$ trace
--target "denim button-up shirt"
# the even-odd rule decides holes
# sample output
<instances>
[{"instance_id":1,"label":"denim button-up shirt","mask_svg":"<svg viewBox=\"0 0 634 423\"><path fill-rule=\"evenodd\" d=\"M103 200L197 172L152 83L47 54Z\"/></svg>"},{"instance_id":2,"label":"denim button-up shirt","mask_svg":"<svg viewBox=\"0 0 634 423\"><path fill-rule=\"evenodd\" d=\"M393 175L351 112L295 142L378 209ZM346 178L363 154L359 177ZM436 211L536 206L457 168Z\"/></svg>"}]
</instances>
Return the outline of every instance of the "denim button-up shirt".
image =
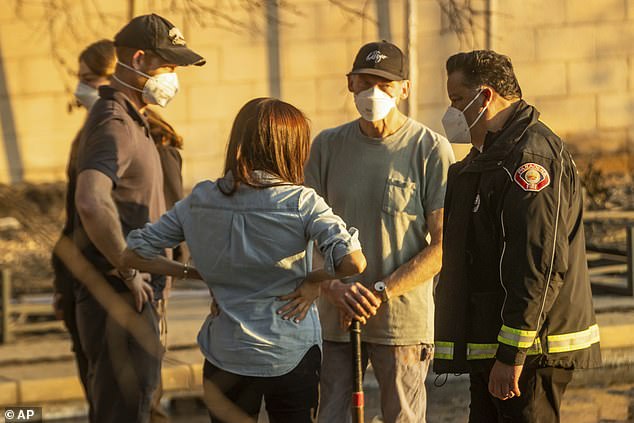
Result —
<instances>
[{"instance_id":1,"label":"denim button-up shirt","mask_svg":"<svg viewBox=\"0 0 634 423\"><path fill-rule=\"evenodd\" d=\"M282 319L275 311L285 303L276 298L291 292L301 284L311 269L312 240L325 257L325 269L332 273L343 257L360 247L355 229L347 230L345 224L313 189L294 185L283 185L261 189L241 185L233 195L227 196L220 191L216 182L207 181L198 184L189 196L179 202L156 223L131 232L127 239L129 248L144 258L154 258L165 248L173 247L185 239L198 270L211 290L220 309L219 316L207 318L198 334L198 342L206 359L221 369L241 375L269 377L283 375L295 368L310 347L321 344L321 330L316 305L312 305L305 319L299 323ZM262 179L272 180L270 176L260 173Z\"/></svg>"}]
</instances>

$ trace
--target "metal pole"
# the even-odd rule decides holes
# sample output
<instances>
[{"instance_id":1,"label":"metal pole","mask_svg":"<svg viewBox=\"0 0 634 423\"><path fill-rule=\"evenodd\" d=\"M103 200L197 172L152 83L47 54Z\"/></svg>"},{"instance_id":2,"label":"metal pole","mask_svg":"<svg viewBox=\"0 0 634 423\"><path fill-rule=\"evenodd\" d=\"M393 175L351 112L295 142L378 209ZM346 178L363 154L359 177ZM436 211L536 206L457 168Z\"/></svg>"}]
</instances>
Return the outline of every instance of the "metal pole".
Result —
<instances>
[{"instance_id":1,"label":"metal pole","mask_svg":"<svg viewBox=\"0 0 634 423\"><path fill-rule=\"evenodd\" d=\"M485 48L490 50L494 50L494 36L496 32L494 15L497 4L496 0L486 0L485 9Z\"/></svg>"},{"instance_id":2,"label":"metal pole","mask_svg":"<svg viewBox=\"0 0 634 423\"><path fill-rule=\"evenodd\" d=\"M20 141L16 123L16 115L12 101L12 97L15 93L9 91L9 78L5 64L2 41L0 39L0 136L1 135L6 157L9 182L16 183L23 181L24 171L24 165L20 145ZM7 44L11 41L7 39Z\"/></svg>"},{"instance_id":3,"label":"metal pole","mask_svg":"<svg viewBox=\"0 0 634 423\"><path fill-rule=\"evenodd\" d=\"M11 341L12 339L9 329L11 284L11 277L10 270L6 269L2 269L2 277L0 281L1 287L0 291L1 299L0 298L2 308L0 316L1 321L0 344L3 344Z\"/></svg>"},{"instance_id":4,"label":"metal pole","mask_svg":"<svg viewBox=\"0 0 634 423\"><path fill-rule=\"evenodd\" d=\"M383 40L392 41L391 22L391 18L389 0L376 0L376 8L378 20L378 25L379 39Z\"/></svg>"},{"instance_id":5,"label":"metal pole","mask_svg":"<svg viewBox=\"0 0 634 423\"><path fill-rule=\"evenodd\" d=\"M267 0L266 5L267 37L267 52L269 76L269 92L271 97L277 98L281 98L281 84L279 32L279 21L278 0Z\"/></svg>"},{"instance_id":6,"label":"metal pole","mask_svg":"<svg viewBox=\"0 0 634 423\"><path fill-rule=\"evenodd\" d=\"M407 115L413 119L417 119L418 111L417 89L418 75L418 31L417 0L407 0L405 13L406 21L406 52L409 64L409 78L411 85L409 96L407 102Z\"/></svg>"},{"instance_id":7,"label":"metal pole","mask_svg":"<svg viewBox=\"0 0 634 423\"><path fill-rule=\"evenodd\" d=\"M627 235L627 244L625 248L625 254L627 254L627 282L626 295L634 298L634 225L629 225L626 227Z\"/></svg>"},{"instance_id":8,"label":"metal pole","mask_svg":"<svg viewBox=\"0 0 634 423\"><path fill-rule=\"evenodd\" d=\"M350 339L352 346L353 380L352 405L352 419L353 423L364 423L364 403L363 380L362 358L361 337L361 326L359 321L353 319L350 329Z\"/></svg>"},{"instance_id":9,"label":"metal pole","mask_svg":"<svg viewBox=\"0 0 634 423\"><path fill-rule=\"evenodd\" d=\"M135 16L135 0L129 0L128 3L128 20L132 20Z\"/></svg>"}]
</instances>

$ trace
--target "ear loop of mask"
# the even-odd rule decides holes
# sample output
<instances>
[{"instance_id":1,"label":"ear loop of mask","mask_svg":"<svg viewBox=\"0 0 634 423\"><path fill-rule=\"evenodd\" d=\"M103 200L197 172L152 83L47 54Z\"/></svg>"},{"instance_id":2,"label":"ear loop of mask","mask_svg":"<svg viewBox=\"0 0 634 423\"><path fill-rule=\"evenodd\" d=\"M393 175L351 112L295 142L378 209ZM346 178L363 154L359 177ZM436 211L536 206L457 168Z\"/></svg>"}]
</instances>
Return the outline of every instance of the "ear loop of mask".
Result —
<instances>
[{"instance_id":1,"label":"ear loop of mask","mask_svg":"<svg viewBox=\"0 0 634 423\"><path fill-rule=\"evenodd\" d=\"M117 60L117 64L121 65L121 66L141 75L148 78L151 78L151 76L128 65Z\"/></svg>"},{"instance_id":2,"label":"ear loop of mask","mask_svg":"<svg viewBox=\"0 0 634 423\"><path fill-rule=\"evenodd\" d=\"M144 73L128 65L117 60L117 64L132 71L141 75L149 79L151 76ZM114 74L111 77L121 84L127 87L128 88L135 90L139 92L143 92L144 90L133 86L125 82L120 79Z\"/></svg>"},{"instance_id":3,"label":"ear loop of mask","mask_svg":"<svg viewBox=\"0 0 634 423\"><path fill-rule=\"evenodd\" d=\"M484 106L483 110L482 110L474 121L470 126L469 124L469 129L471 129L479 120L483 115L487 109L489 105L485 106ZM464 108L462 112L464 116L464 111L466 111L475 101L483 91L482 87L480 90L469 104Z\"/></svg>"}]
</instances>

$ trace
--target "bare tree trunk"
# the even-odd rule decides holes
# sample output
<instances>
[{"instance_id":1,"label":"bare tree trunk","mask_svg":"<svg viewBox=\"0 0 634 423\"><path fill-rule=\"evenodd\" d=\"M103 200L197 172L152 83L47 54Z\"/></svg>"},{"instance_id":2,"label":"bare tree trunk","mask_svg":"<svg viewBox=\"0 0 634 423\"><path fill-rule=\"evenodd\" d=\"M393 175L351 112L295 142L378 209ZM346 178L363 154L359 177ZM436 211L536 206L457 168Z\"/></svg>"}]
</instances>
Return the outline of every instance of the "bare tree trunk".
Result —
<instances>
[{"instance_id":1,"label":"bare tree trunk","mask_svg":"<svg viewBox=\"0 0 634 423\"><path fill-rule=\"evenodd\" d=\"M406 52L409 63L409 78L411 82L411 88L409 97L407 101L407 114L413 119L417 119L418 111L418 62L418 29L417 0L406 0L405 6L406 32Z\"/></svg>"}]
</instances>

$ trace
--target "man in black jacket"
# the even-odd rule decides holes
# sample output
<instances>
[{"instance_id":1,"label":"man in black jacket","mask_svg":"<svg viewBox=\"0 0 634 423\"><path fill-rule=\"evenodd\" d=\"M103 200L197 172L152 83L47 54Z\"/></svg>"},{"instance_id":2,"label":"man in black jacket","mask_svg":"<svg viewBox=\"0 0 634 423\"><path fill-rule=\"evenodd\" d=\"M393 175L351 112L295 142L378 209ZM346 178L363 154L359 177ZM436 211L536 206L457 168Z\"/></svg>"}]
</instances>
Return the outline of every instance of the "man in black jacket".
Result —
<instances>
[{"instance_id":1,"label":"man in black jacket","mask_svg":"<svg viewBox=\"0 0 634 423\"><path fill-rule=\"evenodd\" d=\"M443 265L436 291L436 350L434 366L436 373L469 373L471 384L470 423L487 422L558 422L561 399L574 369L600 366L599 334L593 309L586 259L581 188L575 164L560 138L539 120L539 112L524 101L509 58L490 50L455 54L447 60L447 89L451 104L442 121L450 142L472 143L473 147L467 157L450 168L444 213Z\"/></svg>"}]
</instances>

